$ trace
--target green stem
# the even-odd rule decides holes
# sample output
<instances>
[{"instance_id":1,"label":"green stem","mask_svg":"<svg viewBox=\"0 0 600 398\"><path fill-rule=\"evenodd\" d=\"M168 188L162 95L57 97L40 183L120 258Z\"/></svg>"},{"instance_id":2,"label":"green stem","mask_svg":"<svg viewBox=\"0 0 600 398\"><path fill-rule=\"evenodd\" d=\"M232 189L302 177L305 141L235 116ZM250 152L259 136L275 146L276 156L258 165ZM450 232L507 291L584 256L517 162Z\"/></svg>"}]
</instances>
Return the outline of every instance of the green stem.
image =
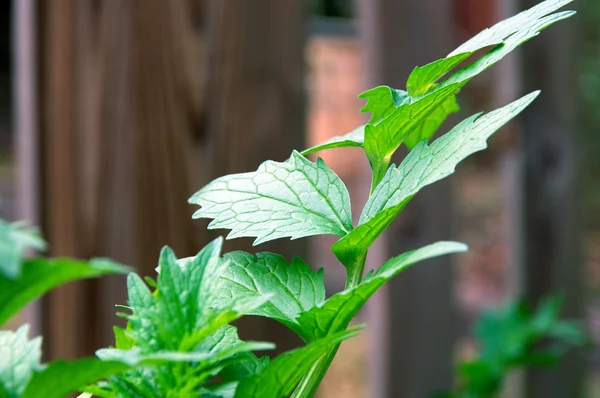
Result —
<instances>
[{"instance_id":1,"label":"green stem","mask_svg":"<svg viewBox=\"0 0 600 398\"><path fill-rule=\"evenodd\" d=\"M347 272L346 289L349 289L357 286L361 283L363 276L366 259L366 252L364 255L357 259L354 263L350 264L347 268Z\"/></svg>"},{"instance_id":2,"label":"green stem","mask_svg":"<svg viewBox=\"0 0 600 398\"><path fill-rule=\"evenodd\" d=\"M292 398L312 398L315 394L335 356L339 348L339 344L338 344L317 361L311 369L305 376L295 390L291 397Z\"/></svg>"},{"instance_id":3,"label":"green stem","mask_svg":"<svg viewBox=\"0 0 600 398\"><path fill-rule=\"evenodd\" d=\"M290 398L312 398L315 394L318 388L330 366L339 348L340 344L337 344L318 360L304 377L299 384ZM362 280L366 258L366 254L355 261L348 269L348 274L346 284L346 289L349 289L358 286Z\"/></svg>"}]
</instances>

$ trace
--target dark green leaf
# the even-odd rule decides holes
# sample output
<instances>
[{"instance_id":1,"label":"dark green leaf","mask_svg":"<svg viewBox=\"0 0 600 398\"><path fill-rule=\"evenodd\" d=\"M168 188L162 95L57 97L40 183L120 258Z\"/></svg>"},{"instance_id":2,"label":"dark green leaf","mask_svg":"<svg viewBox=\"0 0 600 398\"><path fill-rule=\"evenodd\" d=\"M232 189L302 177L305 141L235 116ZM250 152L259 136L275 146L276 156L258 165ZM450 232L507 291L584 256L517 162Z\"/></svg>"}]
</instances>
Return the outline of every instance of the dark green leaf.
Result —
<instances>
[{"instance_id":1,"label":"dark green leaf","mask_svg":"<svg viewBox=\"0 0 600 398\"><path fill-rule=\"evenodd\" d=\"M10 280L0 276L0 326L27 304L54 288L65 283L77 280L96 277L109 274L120 274L128 272L128 268L106 259L94 259L88 262L64 258L50 259L28 259L23 262L22 274L17 280Z\"/></svg>"},{"instance_id":2,"label":"dark green leaf","mask_svg":"<svg viewBox=\"0 0 600 398\"><path fill-rule=\"evenodd\" d=\"M80 390L89 384L94 383L129 369L128 365L122 362L106 362L93 358L87 358L72 362L68 362L60 360L51 363L41 371L34 374L23 394L22 398L62 398L69 394Z\"/></svg>"},{"instance_id":3,"label":"dark green leaf","mask_svg":"<svg viewBox=\"0 0 600 398\"><path fill-rule=\"evenodd\" d=\"M255 376L242 380L238 386L235 397L240 398L280 398L287 397L313 365L325 352L340 342L356 335L357 333L356 329L353 329L332 335L301 348L281 354L269 363L262 372Z\"/></svg>"}]
</instances>

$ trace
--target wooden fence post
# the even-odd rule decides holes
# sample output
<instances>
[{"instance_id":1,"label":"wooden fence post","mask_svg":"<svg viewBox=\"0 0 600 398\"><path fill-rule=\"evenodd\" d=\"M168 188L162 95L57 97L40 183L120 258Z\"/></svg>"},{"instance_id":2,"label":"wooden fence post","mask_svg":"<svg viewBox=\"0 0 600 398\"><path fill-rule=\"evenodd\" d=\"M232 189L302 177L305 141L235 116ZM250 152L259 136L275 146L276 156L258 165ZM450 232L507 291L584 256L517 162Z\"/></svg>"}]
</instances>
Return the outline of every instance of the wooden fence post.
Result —
<instances>
[{"instance_id":1,"label":"wooden fence post","mask_svg":"<svg viewBox=\"0 0 600 398\"><path fill-rule=\"evenodd\" d=\"M578 22L574 19L563 21L547 30L529 44L522 53L523 93L541 89L541 96L522 114L521 169L521 183L520 224L518 229L521 291L532 305L536 303L544 296L553 293L563 294L565 298L565 316L579 318L584 315L583 308L584 293L582 275L584 261L582 256L583 242L579 219L580 203L578 180L580 159L577 155L578 127L575 120L578 84L575 58L577 43L576 29ZM553 370L538 370L527 372L525 383L525 396L529 398L580 397L583 391L584 363L581 353L574 353L563 360ZM536 0L521 0L521 7L525 9L537 4Z\"/></svg>"},{"instance_id":2,"label":"wooden fence post","mask_svg":"<svg viewBox=\"0 0 600 398\"><path fill-rule=\"evenodd\" d=\"M253 171L266 159L282 161L288 158L294 148L304 147L305 121L304 46L307 30L306 11L302 0L257 0L249 1L227 0L211 0L207 2L208 24L208 37L209 80L206 93L207 115L205 136L202 140L205 154L204 160L209 180L223 174ZM271 320L254 317L240 320L242 337L252 339L264 339L277 342L277 351L293 348L302 343L290 330ZM305 240L290 241L283 239L253 248L250 239L236 239L226 243L227 249L245 250L252 253L267 250L280 253L289 258L295 255L305 257ZM220 235L226 231L217 231Z\"/></svg>"}]
</instances>

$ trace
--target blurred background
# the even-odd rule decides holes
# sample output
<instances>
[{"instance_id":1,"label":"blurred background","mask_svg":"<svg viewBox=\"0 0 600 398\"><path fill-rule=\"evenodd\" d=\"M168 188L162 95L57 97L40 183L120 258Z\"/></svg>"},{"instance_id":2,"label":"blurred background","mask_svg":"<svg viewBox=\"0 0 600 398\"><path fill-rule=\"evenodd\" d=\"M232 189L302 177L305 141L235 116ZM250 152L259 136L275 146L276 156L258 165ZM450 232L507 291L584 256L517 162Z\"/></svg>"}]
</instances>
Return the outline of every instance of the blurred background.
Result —
<instances>
[{"instance_id":1,"label":"blurred background","mask_svg":"<svg viewBox=\"0 0 600 398\"><path fill-rule=\"evenodd\" d=\"M140 273L152 276L160 248L168 243L180 257L192 255L221 231L206 232L207 221L192 221L188 196L221 174L255 170L264 159L285 160L290 152L345 133L366 122L357 94L380 84L402 89L412 68L441 58L481 30L538 2L532 0L7 0L0 2L0 215L10 220L25 219L40 226L50 243L50 254L82 257L107 256L135 267ZM477 349L468 332L482 311L519 296L533 302L550 293L564 294L566 316L582 319L595 342L600 338L600 32L600 0L578 0L570 7L580 11L575 17L557 24L469 84L458 97L462 108L441 130L476 112L492 110L538 88L543 95L517 120L490 139L490 149L464 161L453 176L424 190L369 253L368 268L376 267L389 256L439 240L460 240L471 246L468 254L429 261L404 273L371 301L359 320L370 325L359 337L345 342L319 393L319 397L423 397L437 389L448 389L454 380L452 365ZM111 325L119 322L113 305L126 303L124 279L115 277L73 284L52 293L21 316L43 334L47 358L86 356L113 342ZM505 397L600 397L600 351L592 348L583 355L573 354L551 371L526 372L509 379ZM303 257L316 268L324 267L329 294L343 288L344 269L329 251L333 237L321 237L300 241L279 241L253 249L247 240L228 241L228 249L271 250ZM324 151L321 155L349 186L357 216L367 197L370 181L368 164L361 149ZM243 337L276 341L281 351L298 345L292 334L265 319L247 318L240 325Z\"/></svg>"}]
</instances>

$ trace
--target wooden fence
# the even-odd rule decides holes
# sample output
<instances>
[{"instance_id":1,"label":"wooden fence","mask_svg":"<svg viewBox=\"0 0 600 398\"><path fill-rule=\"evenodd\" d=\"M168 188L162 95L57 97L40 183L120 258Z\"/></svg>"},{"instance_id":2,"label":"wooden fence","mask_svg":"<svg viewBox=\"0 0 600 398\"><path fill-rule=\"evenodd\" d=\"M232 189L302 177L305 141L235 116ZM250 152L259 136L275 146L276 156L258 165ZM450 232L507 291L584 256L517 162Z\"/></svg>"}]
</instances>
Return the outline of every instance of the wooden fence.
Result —
<instances>
[{"instance_id":1,"label":"wooden fence","mask_svg":"<svg viewBox=\"0 0 600 398\"><path fill-rule=\"evenodd\" d=\"M108 255L151 272L160 245L173 244L180 255L188 255L209 237L190 221L184 204L188 194L216 175L253 169L264 157L284 159L292 148L303 146L305 96L303 55L307 22L301 0L203 1L127 0L15 0L16 107L22 215L42 224L51 242L53 254L82 256ZM582 260L578 218L576 132L574 120L575 86L571 60L575 23L565 22L536 38L522 55L494 72L507 85L495 85L494 98L505 98L539 87L545 92L513 129L522 133L505 149L513 167L504 168L513 211L514 284L531 302L554 290L566 293L568 314L582 316ZM451 259L439 259L410 270L397 279L369 305L369 397L425 397L430 391L451 386L457 322ZM506 10L531 6L533 1L495 0L495 6L467 15L459 8L483 2L439 0L358 0L359 22L354 28L324 29L330 35L352 35L364 48L365 87L382 84L401 88L412 67L436 60L451 51L465 32L456 29L456 14L469 22L484 14L499 19ZM124 301L122 280L110 279L73 285L52 295L43 304L44 313L52 313L53 322L41 322L49 355L74 357L111 342L108 334L98 332L100 326L114 321L112 303ZM382 257L455 235L451 184L445 181L425 190L403 215L403 220L378 243L369 261L375 265ZM527 398L580 397L584 362L575 354L552 373L527 373L522 391ZM270 324L255 324L252 337L279 341L283 349L298 343ZM276 250L297 254L306 248L282 242ZM522 72L522 85L515 76Z\"/></svg>"}]
</instances>

